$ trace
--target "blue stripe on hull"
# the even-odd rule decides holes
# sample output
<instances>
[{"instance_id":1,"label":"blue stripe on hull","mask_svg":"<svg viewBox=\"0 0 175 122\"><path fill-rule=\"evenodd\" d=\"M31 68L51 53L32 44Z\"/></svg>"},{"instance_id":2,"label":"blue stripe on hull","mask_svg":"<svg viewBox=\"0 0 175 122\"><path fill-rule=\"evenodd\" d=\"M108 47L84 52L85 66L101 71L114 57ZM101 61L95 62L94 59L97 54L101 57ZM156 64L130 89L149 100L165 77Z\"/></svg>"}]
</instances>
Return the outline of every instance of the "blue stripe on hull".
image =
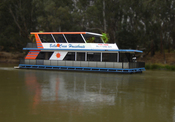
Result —
<instances>
[{"instance_id":1,"label":"blue stripe on hull","mask_svg":"<svg viewBox=\"0 0 175 122\"><path fill-rule=\"evenodd\" d=\"M111 68L105 68L89 67L81 67L65 66L58 66L42 65L31 65L23 64L19 64L19 68L24 69L43 69L58 70L63 70L78 71L89 71L102 72L106 72L121 73L135 73L145 71L145 68L139 68L127 69Z\"/></svg>"}]
</instances>

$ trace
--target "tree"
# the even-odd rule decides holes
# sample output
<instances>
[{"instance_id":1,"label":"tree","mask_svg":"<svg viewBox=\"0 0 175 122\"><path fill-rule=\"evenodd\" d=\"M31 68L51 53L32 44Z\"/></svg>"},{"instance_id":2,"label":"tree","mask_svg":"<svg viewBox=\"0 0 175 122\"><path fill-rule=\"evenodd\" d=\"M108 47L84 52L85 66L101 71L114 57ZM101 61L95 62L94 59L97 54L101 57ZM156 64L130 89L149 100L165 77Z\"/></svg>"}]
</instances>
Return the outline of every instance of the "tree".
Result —
<instances>
[{"instance_id":1,"label":"tree","mask_svg":"<svg viewBox=\"0 0 175 122\"><path fill-rule=\"evenodd\" d=\"M118 44L119 48L146 48L145 52L149 53L150 51L153 56L155 51L159 51L163 54L165 49L168 49L168 51L175 49L175 9L174 11L175 3L173 0L166 0L162 1L158 0L133 0L135 1L127 0L58 0L24 0L3 0L0 4L0 15L1 23L0 21L1 31L0 36L1 40L0 41L1 47L5 47L3 49L10 50L12 44L14 49L22 48L29 40L29 35L31 31L90 31L100 33L104 32L108 33L110 38L109 42L116 43ZM11 35L9 38L9 34Z\"/></svg>"},{"instance_id":2,"label":"tree","mask_svg":"<svg viewBox=\"0 0 175 122\"><path fill-rule=\"evenodd\" d=\"M70 7L72 3L68 0L60 0L59 3L55 0L49 0L51 1L45 0L41 1L39 0L35 0L33 3L38 10L37 13L37 18L38 30L49 31L69 31L71 27L71 20L72 16L71 15L71 7Z\"/></svg>"},{"instance_id":3,"label":"tree","mask_svg":"<svg viewBox=\"0 0 175 122\"><path fill-rule=\"evenodd\" d=\"M5 27L0 31L2 32L0 35L1 39L1 43L3 46L5 50L9 50L9 48L14 49L21 49L27 44L25 43L29 41L29 32L33 29L34 31L35 26L33 22L34 21L33 17L34 17L32 4L31 1L32 0L21 1L23 0L4 0L1 4L1 17L3 17L1 22L2 26L0 27Z\"/></svg>"}]
</instances>

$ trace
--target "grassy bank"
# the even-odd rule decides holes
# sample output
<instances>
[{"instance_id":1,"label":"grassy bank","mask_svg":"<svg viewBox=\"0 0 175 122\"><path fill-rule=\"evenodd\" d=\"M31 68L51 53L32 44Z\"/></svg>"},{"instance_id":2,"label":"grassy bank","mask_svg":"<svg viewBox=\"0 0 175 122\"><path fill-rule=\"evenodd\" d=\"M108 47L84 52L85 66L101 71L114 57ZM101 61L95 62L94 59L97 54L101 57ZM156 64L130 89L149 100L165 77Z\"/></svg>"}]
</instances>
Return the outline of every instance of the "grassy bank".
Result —
<instances>
[{"instance_id":1,"label":"grassy bank","mask_svg":"<svg viewBox=\"0 0 175 122\"><path fill-rule=\"evenodd\" d=\"M175 71L175 65L161 64L146 64L145 67L146 69L151 70L156 70L154 69L159 70L166 70Z\"/></svg>"}]
</instances>

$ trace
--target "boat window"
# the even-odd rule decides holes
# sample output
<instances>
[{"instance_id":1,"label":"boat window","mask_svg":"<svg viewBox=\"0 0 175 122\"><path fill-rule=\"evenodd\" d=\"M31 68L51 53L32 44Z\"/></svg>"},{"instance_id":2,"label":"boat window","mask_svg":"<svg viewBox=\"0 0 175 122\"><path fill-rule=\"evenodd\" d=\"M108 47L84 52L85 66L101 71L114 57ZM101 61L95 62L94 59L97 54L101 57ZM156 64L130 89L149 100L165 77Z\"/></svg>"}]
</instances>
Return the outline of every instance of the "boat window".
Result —
<instances>
[{"instance_id":1,"label":"boat window","mask_svg":"<svg viewBox=\"0 0 175 122\"><path fill-rule=\"evenodd\" d=\"M63 60L68 60L75 61L75 52L68 52L66 56L65 56Z\"/></svg>"},{"instance_id":2,"label":"boat window","mask_svg":"<svg viewBox=\"0 0 175 122\"><path fill-rule=\"evenodd\" d=\"M52 38L51 34L38 34L43 44L44 43L55 43L54 39Z\"/></svg>"},{"instance_id":3,"label":"boat window","mask_svg":"<svg viewBox=\"0 0 175 122\"><path fill-rule=\"evenodd\" d=\"M102 56L102 61L105 62L117 62L117 53L103 53Z\"/></svg>"},{"instance_id":4,"label":"boat window","mask_svg":"<svg viewBox=\"0 0 175 122\"><path fill-rule=\"evenodd\" d=\"M65 39L62 34L53 34L53 35L55 39L58 43L67 43Z\"/></svg>"},{"instance_id":5,"label":"boat window","mask_svg":"<svg viewBox=\"0 0 175 122\"><path fill-rule=\"evenodd\" d=\"M87 43L103 43L103 42L100 36L89 35L87 34L83 34L84 37Z\"/></svg>"},{"instance_id":6,"label":"boat window","mask_svg":"<svg viewBox=\"0 0 175 122\"><path fill-rule=\"evenodd\" d=\"M37 57L36 59L38 59L49 60L53 53L54 52L40 52Z\"/></svg>"},{"instance_id":7,"label":"boat window","mask_svg":"<svg viewBox=\"0 0 175 122\"><path fill-rule=\"evenodd\" d=\"M85 53L83 52L77 52L77 61L85 61Z\"/></svg>"},{"instance_id":8,"label":"boat window","mask_svg":"<svg viewBox=\"0 0 175 122\"><path fill-rule=\"evenodd\" d=\"M65 36L68 42L71 43L85 43L81 35L79 34L65 34Z\"/></svg>"},{"instance_id":9,"label":"boat window","mask_svg":"<svg viewBox=\"0 0 175 122\"><path fill-rule=\"evenodd\" d=\"M87 55L87 61L100 61L101 55L101 53L96 53L88 52Z\"/></svg>"}]
</instances>

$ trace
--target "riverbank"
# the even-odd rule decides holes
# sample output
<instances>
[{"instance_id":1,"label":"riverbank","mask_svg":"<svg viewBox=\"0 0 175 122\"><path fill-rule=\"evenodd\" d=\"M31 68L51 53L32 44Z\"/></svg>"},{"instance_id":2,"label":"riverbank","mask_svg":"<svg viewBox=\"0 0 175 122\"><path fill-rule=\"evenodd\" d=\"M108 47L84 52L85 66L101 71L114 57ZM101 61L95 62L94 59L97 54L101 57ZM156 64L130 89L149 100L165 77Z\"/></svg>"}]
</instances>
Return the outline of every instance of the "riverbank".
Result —
<instances>
[{"instance_id":1,"label":"riverbank","mask_svg":"<svg viewBox=\"0 0 175 122\"><path fill-rule=\"evenodd\" d=\"M175 71L175 52L169 52L171 53L166 52L165 54L161 54L160 52L156 52L154 56L152 56L149 54L146 56L142 58L140 57L138 60L138 61L145 62L145 68L151 70L157 69L158 70L168 70Z\"/></svg>"},{"instance_id":2,"label":"riverbank","mask_svg":"<svg viewBox=\"0 0 175 122\"><path fill-rule=\"evenodd\" d=\"M164 64L169 65L175 65L175 52L169 52L171 53L166 52L165 54L161 54L160 52L156 52L154 56L152 56L149 54L144 57L140 56L141 57L137 59L139 60L137 61L146 62L146 64L161 64L166 65Z\"/></svg>"},{"instance_id":3,"label":"riverbank","mask_svg":"<svg viewBox=\"0 0 175 122\"><path fill-rule=\"evenodd\" d=\"M18 64L20 59L23 58L24 58L25 54L24 53L16 52L7 52L1 51L0 54L0 63L9 63Z\"/></svg>"},{"instance_id":4,"label":"riverbank","mask_svg":"<svg viewBox=\"0 0 175 122\"><path fill-rule=\"evenodd\" d=\"M159 70L166 70L175 71L175 65L161 64L145 64L145 69L150 70L156 70L154 69Z\"/></svg>"}]
</instances>

